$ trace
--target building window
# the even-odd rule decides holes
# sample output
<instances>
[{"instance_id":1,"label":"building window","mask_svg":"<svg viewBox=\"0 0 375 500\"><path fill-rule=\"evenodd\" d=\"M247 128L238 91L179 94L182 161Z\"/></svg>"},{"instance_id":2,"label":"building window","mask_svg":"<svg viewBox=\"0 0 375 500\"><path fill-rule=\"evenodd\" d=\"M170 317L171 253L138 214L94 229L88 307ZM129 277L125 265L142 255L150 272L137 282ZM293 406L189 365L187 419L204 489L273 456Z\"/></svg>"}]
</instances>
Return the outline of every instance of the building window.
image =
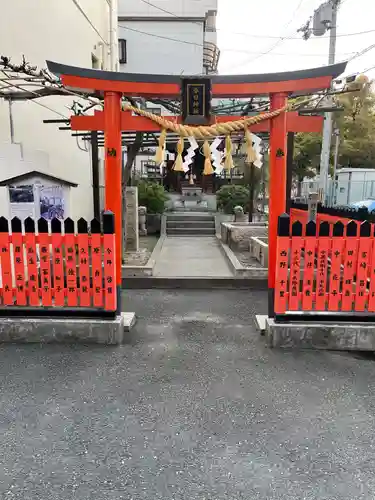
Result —
<instances>
[{"instance_id":1,"label":"building window","mask_svg":"<svg viewBox=\"0 0 375 500\"><path fill-rule=\"evenodd\" d=\"M102 69L101 66L99 58L94 54L92 52L91 56L92 66L93 69Z\"/></svg>"},{"instance_id":2,"label":"building window","mask_svg":"<svg viewBox=\"0 0 375 500\"><path fill-rule=\"evenodd\" d=\"M126 40L124 39L120 39L118 40L119 46L119 60L120 64L126 64L127 62L127 47Z\"/></svg>"}]
</instances>

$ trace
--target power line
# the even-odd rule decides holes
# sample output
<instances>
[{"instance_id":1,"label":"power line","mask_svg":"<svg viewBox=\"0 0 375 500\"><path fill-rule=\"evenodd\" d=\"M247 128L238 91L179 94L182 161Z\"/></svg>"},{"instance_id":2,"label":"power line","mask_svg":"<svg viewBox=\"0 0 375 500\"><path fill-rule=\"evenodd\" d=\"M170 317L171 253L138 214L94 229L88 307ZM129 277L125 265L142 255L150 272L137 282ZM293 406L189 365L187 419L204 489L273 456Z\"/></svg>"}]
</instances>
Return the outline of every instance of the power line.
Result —
<instances>
[{"instance_id":1,"label":"power line","mask_svg":"<svg viewBox=\"0 0 375 500\"><path fill-rule=\"evenodd\" d=\"M217 31L221 31L229 34L249 37L250 38L273 39L279 39L284 37L280 37L272 35L255 35L247 33L242 32L238 32L228 31L224 29L216 28ZM144 3L158 10L176 18L181 18L181 16L159 6L158 6L147 0L140 0ZM336 37L356 36L375 32L375 30L368 30L359 32L342 34ZM195 21L187 21L190 23L200 26L203 24ZM287 40L300 40L300 37L288 37ZM300 1L300 5L296 9L293 15L294 16L299 9L302 4ZM319 38L329 38L329 36L323 36ZM285 26L288 27L293 19ZM343 4L347 0L343 0L342 3Z\"/></svg>"},{"instance_id":2,"label":"power line","mask_svg":"<svg viewBox=\"0 0 375 500\"><path fill-rule=\"evenodd\" d=\"M375 48L375 44L372 44L367 47L355 53L348 61L349 62L350 62L355 59L362 56L363 55L371 50Z\"/></svg>"},{"instance_id":3,"label":"power line","mask_svg":"<svg viewBox=\"0 0 375 500\"><path fill-rule=\"evenodd\" d=\"M253 62L258 59L263 55L267 55L271 53L277 46L284 42L287 37L279 37L279 40L271 47L265 52L264 53L259 55L254 58L244 61L229 68L227 69L231 70L240 66ZM300 8L304 0L300 0L297 6L293 12L292 16L286 25L284 29L287 29L293 21L296 14Z\"/></svg>"},{"instance_id":4,"label":"power line","mask_svg":"<svg viewBox=\"0 0 375 500\"><path fill-rule=\"evenodd\" d=\"M48 106L41 103L32 99L28 101L36 104L60 116L65 119L69 120L69 118L61 113L53 109ZM37 97L41 96L36 92L29 89L25 89L22 87L13 83L9 84L6 84L10 87L14 87L20 90L25 92L29 92L36 95ZM0 97L6 98L6 95L1 95L0 93Z\"/></svg>"},{"instance_id":5,"label":"power line","mask_svg":"<svg viewBox=\"0 0 375 500\"><path fill-rule=\"evenodd\" d=\"M204 44L170 37L147 32L133 28L123 25L118 25L127 30L138 33L157 38L176 42L196 46L201 47L205 47ZM221 49L221 52L232 52L250 54L256 54L260 56L268 54L271 51L263 52L254 52L238 49ZM297 56L306 57L304 56L317 57L325 55L323 54L302 54L290 53L292 54L286 53L274 53L274 55L285 56L291 56L289 57ZM341 54L343 55L355 54L352 52L348 53Z\"/></svg>"}]
</instances>

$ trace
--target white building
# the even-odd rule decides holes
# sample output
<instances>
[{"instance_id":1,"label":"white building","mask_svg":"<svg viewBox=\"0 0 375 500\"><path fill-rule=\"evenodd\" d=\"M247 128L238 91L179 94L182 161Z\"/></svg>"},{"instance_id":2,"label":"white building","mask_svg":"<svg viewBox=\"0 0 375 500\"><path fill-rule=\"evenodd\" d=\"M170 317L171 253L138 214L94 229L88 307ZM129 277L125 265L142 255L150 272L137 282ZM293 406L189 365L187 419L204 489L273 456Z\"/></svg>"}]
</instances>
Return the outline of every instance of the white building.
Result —
<instances>
[{"instance_id":1,"label":"white building","mask_svg":"<svg viewBox=\"0 0 375 500\"><path fill-rule=\"evenodd\" d=\"M216 28L217 0L149 0L119 0L118 11L118 32L120 51L120 71L135 73L196 75L216 72L219 56Z\"/></svg>"},{"instance_id":2,"label":"white building","mask_svg":"<svg viewBox=\"0 0 375 500\"><path fill-rule=\"evenodd\" d=\"M218 0L119 0L118 9L118 30L120 71L129 73L189 75L216 74L220 53L217 44L216 19L218 4ZM153 159L153 155L138 155L135 164L135 170L139 176L142 172L142 164ZM147 108L154 112L160 112L164 115L171 114L165 109L158 110L155 104L147 103Z\"/></svg>"},{"instance_id":3,"label":"white building","mask_svg":"<svg viewBox=\"0 0 375 500\"><path fill-rule=\"evenodd\" d=\"M328 181L329 204L336 205L348 205L368 199L375 199L375 170L362 168L342 168L337 170L335 184L330 177ZM319 175L312 179L305 178L302 183L301 190L301 197L307 199L310 192L318 192L319 186Z\"/></svg>"},{"instance_id":4,"label":"white building","mask_svg":"<svg viewBox=\"0 0 375 500\"><path fill-rule=\"evenodd\" d=\"M0 182L24 174L36 172L42 175L30 175L26 184L34 183L35 179L53 190L61 184L59 196L63 195L65 208L64 215L76 219L82 216L90 219L93 215L93 202L90 152L81 150L85 145L70 136L70 131L59 131L59 124L42 124L45 119L59 119L72 115L69 108L77 97L44 97L43 98L26 102L14 102L10 107L7 101L0 99ZM11 57L13 63L21 63L23 54L31 64L43 69L47 59L77 66L109 69L110 59L110 0L13 0L2 5L2 20L0 34L0 54ZM30 212L31 208L17 212L17 207L13 202L11 211L9 192L9 187L0 187L0 215L6 216ZM35 198L34 216L40 215L39 198L38 194ZM11 138L10 125L12 118L14 134ZM48 174L51 178L47 181L43 174Z\"/></svg>"}]
</instances>

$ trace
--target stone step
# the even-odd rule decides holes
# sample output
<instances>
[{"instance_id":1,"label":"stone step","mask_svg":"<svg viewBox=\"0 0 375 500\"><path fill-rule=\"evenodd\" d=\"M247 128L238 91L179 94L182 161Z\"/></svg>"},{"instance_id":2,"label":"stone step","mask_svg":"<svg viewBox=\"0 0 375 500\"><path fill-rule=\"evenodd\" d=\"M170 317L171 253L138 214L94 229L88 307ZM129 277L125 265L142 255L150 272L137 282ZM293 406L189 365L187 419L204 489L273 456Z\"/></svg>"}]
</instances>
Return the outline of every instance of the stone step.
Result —
<instances>
[{"instance_id":1,"label":"stone step","mask_svg":"<svg viewBox=\"0 0 375 500\"><path fill-rule=\"evenodd\" d=\"M215 221L213 220L190 220L184 219L186 220L167 220L167 229L172 228L188 227L189 228L215 228Z\"/></svg>"},{"instance_id":2,"label":"stone step","mask_svg":"<svg viewBox=\"0 0 375 500\"><path fill-rule=\"evenodd\" d=\"M182 214L175 214L167 215L167 222L170 221L179 221L183 222L188 221L213 221L216 219L210 214L199 214L197 213L188 215L184 213L180 213Z\"/></svg>"},{"instance_id":3,"label":"stone step","mask_svg":"<svg viewBox=\"0 0 375 500\"><path fill-rule=\"evenodd\" d=\"M171 235L178 236L214 236L215 234L215 227L209 228L186 227L178 227L176 228L167 228L167 236Z\"/></svg>"}]
</instances>

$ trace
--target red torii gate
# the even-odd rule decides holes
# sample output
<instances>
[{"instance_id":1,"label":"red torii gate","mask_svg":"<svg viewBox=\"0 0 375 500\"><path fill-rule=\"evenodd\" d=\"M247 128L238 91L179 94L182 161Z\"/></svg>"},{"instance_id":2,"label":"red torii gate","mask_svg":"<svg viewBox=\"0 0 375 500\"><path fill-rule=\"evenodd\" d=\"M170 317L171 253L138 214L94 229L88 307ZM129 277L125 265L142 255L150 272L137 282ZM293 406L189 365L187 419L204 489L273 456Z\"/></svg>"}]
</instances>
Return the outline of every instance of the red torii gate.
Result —
<instances>
[{"instance_id":1,"label":"red torii gate","mask_svg":"<svg viewBox=\"0 0 375 500\"><path fill-rule=\"evenodd\" d=\"M117 287L121 288L122 228L122 194L121 189L122 157L120 153L122 148L121 131L139 131L150 132L160 129L156 124L144 117L133 116L131 112L122 110L121 103L122 95L149 98L179 98L181 94L181 80L180 76L164 75L130 74L74 67L54 62L47 61L49 71L60 77L65 87L104 94L104 111L97 111L91 116L71 116L71 129L87 131L103 130L105 139L105 208L115 213ZM270 95L270 111L281 109L286 105L289 96L312 94L317 91L330 88L332 80L344 72L346 66L346 62L339 64L312 69L292 72L246 75L211 76L212 90L212 98L244 98L256 95ZM286 148L287 132L321 132L323 118L299 116L297 112L283 112L275 118L249 127L253 133L269 131L270 135L269 243L269 263L268 284L272 307L275 283L276 244L278 216L285 212L286 202ZM226 122L244 118L237 116L216 116L216 122ZM273 316L273 309L268 312ZM178 122L181 117L175 117Z\"/></svg>"}]
</instances>

